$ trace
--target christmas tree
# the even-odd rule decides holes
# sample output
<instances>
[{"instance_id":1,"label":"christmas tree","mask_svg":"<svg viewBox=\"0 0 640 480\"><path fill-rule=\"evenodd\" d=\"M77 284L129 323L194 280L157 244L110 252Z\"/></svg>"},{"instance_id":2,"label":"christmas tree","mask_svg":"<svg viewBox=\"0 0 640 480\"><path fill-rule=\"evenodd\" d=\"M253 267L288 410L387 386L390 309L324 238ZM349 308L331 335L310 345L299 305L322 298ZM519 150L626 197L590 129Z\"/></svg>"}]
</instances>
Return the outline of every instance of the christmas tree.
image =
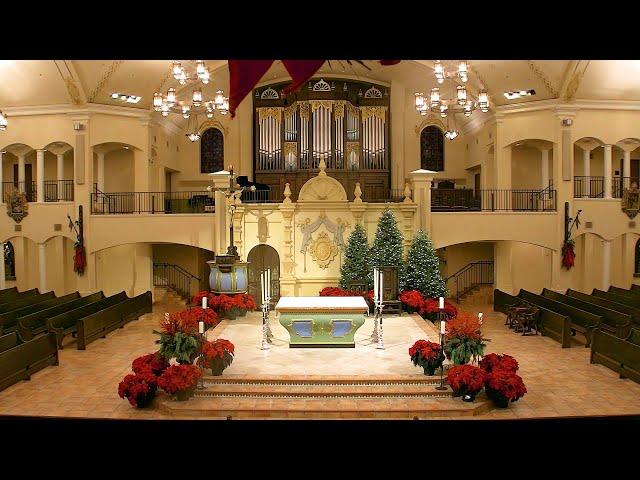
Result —
<instances>
[{"instance_id":1,"label":"christmas tree","mask_svg":"<svg viewBox=\"0 0 640 480\"><path fill-rule=\"evenodd\" d=\"M379 220L374 243L371 249L371 254L372 268L376 266L397 266L399 285L400 290L404 289L405 278L406 274L406 267L403 258L403 244L404 238L397 225L396 220L391 210L388 207L382 214ZM369 276L372 285L373 274L370 270Z\"/></svg>"},{"instance_id":2,"label":"christmas tree","mask_svg":"<svg viewBox=\"0 0 640 480\"><path fill-rule=\"evenodd\" d=\"M354 281L365 281L368 283L367 288L371 288L369 281L371 266L370 251L365 230L362 225L356 224L355 228L350 234L345 251L345 258L341 268L340 288L349 289L349 282Z\"/></svg>"},{"instance_id":3,"label":"christmas tree","mask_svg":"<svg viewBox=\"0 0 640 480\"><path fill-rule=\"evenodd\" d=\"M424 231L419 230L413 240L407 256L406 290L418 290L427 298L446 297L448 293L445 282L440 274L439 267L439 260L430 240Z\"/></svg>"}]
</instances>

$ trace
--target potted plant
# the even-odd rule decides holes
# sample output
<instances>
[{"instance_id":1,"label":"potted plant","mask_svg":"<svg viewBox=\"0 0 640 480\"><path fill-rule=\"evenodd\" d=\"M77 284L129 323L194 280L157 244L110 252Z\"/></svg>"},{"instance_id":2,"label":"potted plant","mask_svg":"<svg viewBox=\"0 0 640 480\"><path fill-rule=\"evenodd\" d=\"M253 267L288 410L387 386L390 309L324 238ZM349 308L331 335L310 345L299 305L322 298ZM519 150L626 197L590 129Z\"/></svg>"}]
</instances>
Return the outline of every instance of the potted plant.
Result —
<instances>
[{"instance_id":1,"label":"potted plant","mask_svg":"<svg viewBox=\"0 0 640 480\"><path fill-rule=\"evenodd\" d=\"M417 340L409 350L409 354L414 365L423 367L425 375L431 376L434 375L437 368L441 367L444 360L440 344L424 340Z\"/></svg>"},{"instance_id":2,"label":"potted plant","mask_svg":"<svg viewBox=\"0 0 640 480\"><path fill-rule=\"evenodd\" d=\"M199 342L198 325L195 316L181 312L174 312L162 319L160 323L160 331L153 331L153 333L160 335L160 339L155 342L160 345L159 353L167 362L174 357L180 364L191 364L196 358L199 353L200 347Z\"/></svg>"},{"instance_id":3,"label":"potted plant","mask_svg":"<svg viewBox=\"0 0 640 480\"><path fill-rule=\"evenodd\" d=\"M132 406L139 408L143 408L149 405L155 396L158 384L156 376L149 372L130 374L126 375L118 387L118 394L122 399L126 398Z\"/></svg>"},{"instance_id":4,"label":"potted plant","mask_svg":"<svg viewBox=\"0 0 640 480\"><path fill-rule=\"evenodd\" d=\"M170 365L165 371L157 380L157 385L170 395L179 401L186 401L193 393L195 389L196 383L202 374L201 370L197 366L188 364Z\"/></svg>"},{"instance_id":5,"label":"potted plant","mask_svg":"<svg viewBox=\"0 0 640 480\"><path fill-rule=\"evenodd\" d=\"M159 352L152 353L136 358L132 363L132 369L135 374L140 374L149 373L155 376L161 375L168 366L167 361L161 356Z\"/></svg>"},{"instance_id":6,"label":"potted plant","mask_svg":"<svg viewBox=\"0 0 640 480\"><path fill-rule=\"evenodd\" d=\"M213 342L205 341L202 347L202 366L211 369L212 375L217 376L221 375L224 369L228 367L232 362L234 357L234 345L230 341L223 339L217 339Z\"/></svg>"},{"instance_id":7,"label":"potted plant","mask_svg":"<svg viewBox=\"0 0 640 480\"><path fill-rule=\"evenodd\" d=\"M449 369L447 377L448 382L452 389L454 397L463 396L463 401L472 402L477 394L483 389L486 376L486 372L480 368L472 365L454 365Z\"/></svg>"},{"instance_id":8,"label":"potted plant","mask_svg":"<svg viewBox=\"0 0 640 480\"><path fill-rule=\"evenodd\" d=\"M490 373L494 370L499 369L508 371L515 374L519 367L517 360L511 356L506 354L500 355L494 353L490 353L482 358L479 363L479 367L483 369L485 372Z\"/></svg>"},{"instance_id":9,"label":"potted plant","mask_svg":"<svg viewBox=\"0 0 640 480\"><path fill-rule=\"evenodd\" d=\"M421 292L414 290L405 290L400 293L399 298L400 301L404 306L407 313L412 313L419 312L422 308L425 300Z\"/></svg>"},{"instance_id":10,"label":"potted plant","mask_svg":"<svg viewBox=\"0 0 640 480\"><path fill-rule=\"evenodd\" d=\"M433 298L426 298L419 310L420 315L424 318L432 321L433 322L439 320L439 299ZM456 307L452 305L449 301L445 299L443 313L444 320L448 321L456 317L458 314Z\"/></svg>"},{"instance_id":11,"label":"potted plant","mask_svg":"<svg viewBox=\"0 0 640 480\"><path fill-rule=\"evenodd\" d=\"M498 408L507 408L510 402L516 401L527 393L526 387L521 377L510 371L498 368L488 374L485 383L485 390L488 396Z\"/></svg>"},{"instance_id":12,"label":"potted plant","mask_svg":"<svg viewBox=\"0 0 640 480\"><path fill-rule=\"evenodd\" d=\"M248 294L237 294L234 299L236 302L240 311L240 316L245 316L248 311L253 311L257 309L257 304L256 304L252 295Z\"/></svg>"},{"instance_id":13,"label":"potted plant","mask_svg":"<svg viewBox=\"0 0 640 480\"><path fill-rule=\"evenodd\" d=\"M457 365L468 364L470 360L475 359L482 355L486 345L481 330L481 325L477 317L467 312L460 312L457 317L447 321L445 333L445 344L444 346L446 357L451 360Z\"/></svg>"}]
</instances>

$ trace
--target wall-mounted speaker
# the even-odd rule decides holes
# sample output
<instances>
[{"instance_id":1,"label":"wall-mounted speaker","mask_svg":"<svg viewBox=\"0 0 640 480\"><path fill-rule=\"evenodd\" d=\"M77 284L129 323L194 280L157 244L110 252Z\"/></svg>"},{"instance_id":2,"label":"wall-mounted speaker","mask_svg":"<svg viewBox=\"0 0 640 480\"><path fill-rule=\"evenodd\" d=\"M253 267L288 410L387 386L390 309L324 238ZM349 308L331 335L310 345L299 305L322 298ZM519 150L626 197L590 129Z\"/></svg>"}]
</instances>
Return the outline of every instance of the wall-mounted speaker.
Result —
<instances>
[{"instance_id":1,"label":"wall-mounted speaker","mask_svg":"<svg viewBox=\"0 0 640 480\"><path fill-rule=\"evenodd\" d=\"M570 118L566 118L568 119L562 119L561 123L563 124L561 125L567 127L572 125L573 124L573 120Z\"/></svg>"},{"instance_id":2,"label":"wall-mounted speaker","mask_svg":"<svg viewBox=\"0 0 640 480\"><path fill-rule=\"evenodd\" d=\"M585 228L593 228L593 222L587 221L589 222L585 222Z\"/></svg>"}]
</instances>

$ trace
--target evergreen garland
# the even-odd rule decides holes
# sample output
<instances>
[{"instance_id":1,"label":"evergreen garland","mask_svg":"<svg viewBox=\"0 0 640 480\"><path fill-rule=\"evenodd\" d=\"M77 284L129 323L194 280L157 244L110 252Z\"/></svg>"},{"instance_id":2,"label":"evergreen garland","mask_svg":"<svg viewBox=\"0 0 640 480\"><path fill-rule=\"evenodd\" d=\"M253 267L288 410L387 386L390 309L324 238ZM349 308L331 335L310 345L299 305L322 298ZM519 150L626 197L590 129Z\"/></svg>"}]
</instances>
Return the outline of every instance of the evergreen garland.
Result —
<instances>
[{"instance_id":1,"label":"evergreen garland","mask_svg":"<svg viewBox=\"0 0 640 480\"><path fill-rule=\"evenodd\" d=\"M407 268L405 289L410 290L416 290L421 292L425 298L430 298L447 297L448 293L445 282L440 273L439 266L439 260L431 242L427 234L423 231L419 230L413 239L408 253L407 262Z\"/></svg>"},{"instance_id":2,"label":"evergreen garland","mask_svg":"<svg viewBox=\"0 0 640 480\"><path fill-rule=\"evenodd\" d=\"M371 259L372 263L368 278L370 283L373 284L373 274L372 269L376 266L397 266L399 285L399 290L405 290L406 266L403 259L403 246L404 238L398 227L397 222L391 210L387 207L382 214L379 220L373 245L371 249Z\"/></svg>"},{"instance_id":3,"label":"evergreen garland","mask_svg":"<svg viewBox=\"0 0 640 480\"><path fill-rule=\"evenodd\" d=\"M371 264L370 251L365 230L361 224L357 224L349 236L345 252L345 257L341 269L341 275L339 284L341 288L348 289L350 281L367 281L367 289L372 288L370 282L371 278L370 271L372 267Z\"/></svg>"}]
</instances>

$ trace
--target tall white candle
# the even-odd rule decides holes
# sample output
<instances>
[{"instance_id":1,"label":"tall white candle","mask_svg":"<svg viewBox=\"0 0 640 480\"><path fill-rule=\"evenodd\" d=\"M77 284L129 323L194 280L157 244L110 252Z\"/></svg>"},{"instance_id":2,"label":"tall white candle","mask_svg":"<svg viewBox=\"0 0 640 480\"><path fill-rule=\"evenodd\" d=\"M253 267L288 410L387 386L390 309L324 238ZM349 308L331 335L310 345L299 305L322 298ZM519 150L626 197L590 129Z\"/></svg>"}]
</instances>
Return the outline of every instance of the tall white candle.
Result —
<instances>
[{"instance_id":1,"label":"tall white candle","mask_svg":"<svg viewBox=\"0 0 640 480\"><path fill-rule=\"evenodd\" d=\"M208 304L207 305L208 299L206 296L202 298L202 308L205 309L207 308Z\"/></svg>"},{"instance_id":2,"label":"tall white candle","mask_svg":"<svg viewBox=\"0 0 640 480\"><path fill-rule=\"evenodd\" d=\"M379 297L381 303L383 300L384 283L383 280L384 279L382 270L379 270L379 275L380 279L379 280L379 284L380 295Z\"/></svg>"},{"instance_id":3,"label":"tall white candle","mask_svg":"<svg viewBox=\"0 0 640 480\"><path fill-rule=\"evenodd\" d=\"M444 309L444 297L439 297L439 309Z\"/></svg>"},{"instance_id":4,"label":"tall white candle","mask_svg":"<svg viewBox=\"0 0 640 480\"><path fill-rule=\"evenodd\" d=\"M378 272L377 268L374 268L374 276L373 274L374 280L374 302L377 302L378 300Z\"/></svg>"},{"instance_id":5,"label":"tall white candle","mask_svg":"<svg viewBox=\"0 0 640 480\"><path fill-rule=\"evenodd\" d=\"M267 291L267 298L270 299L271 297L271 272L270 268L268 269L267 270L267 279L266 283Z\"/></svg>"},{"instance_id":6,"label":"tall white candle","mask_svg":"<svg viewBox=\"0 0 640 480\"><path fill-rule=\"evenodd\" d=\"M199 321L199 333L202 334L203 334L205 330L204 327L204 321Z\"/></svg>"},{"instance_id":7,"label":"tall white candle","mask_svg":"<svg viewBox=\"0 0 640 480\"><path fill-rule=\"evenodd\" d=\"M478 312L478 317L480 325L482 325L483 321L483 314L481 311L479 314Z\"/></svg>"},{"instance_id":8,"label":"tall white candle","mask_svg":"<svg viewBox=\"0 0 640 480\"><path fill-rule=\"evenodd\" d=\"M445 334L445 327L446 323L445 321L441 321L440 326L440 334L443 335Z\"/></svg>"},{"instance_id":9,"label":"tall white candle","mask_svg":"<svg viewBox=\"0 0 640 480\"><path fill-rule=\"evenodd\" d=\"M265 285L265 278L264 280L265 273L263 272L262 271L260 275L261 281L261 296L262 302L263 304L266 300Z\"/></svg>"}]
</instances>

